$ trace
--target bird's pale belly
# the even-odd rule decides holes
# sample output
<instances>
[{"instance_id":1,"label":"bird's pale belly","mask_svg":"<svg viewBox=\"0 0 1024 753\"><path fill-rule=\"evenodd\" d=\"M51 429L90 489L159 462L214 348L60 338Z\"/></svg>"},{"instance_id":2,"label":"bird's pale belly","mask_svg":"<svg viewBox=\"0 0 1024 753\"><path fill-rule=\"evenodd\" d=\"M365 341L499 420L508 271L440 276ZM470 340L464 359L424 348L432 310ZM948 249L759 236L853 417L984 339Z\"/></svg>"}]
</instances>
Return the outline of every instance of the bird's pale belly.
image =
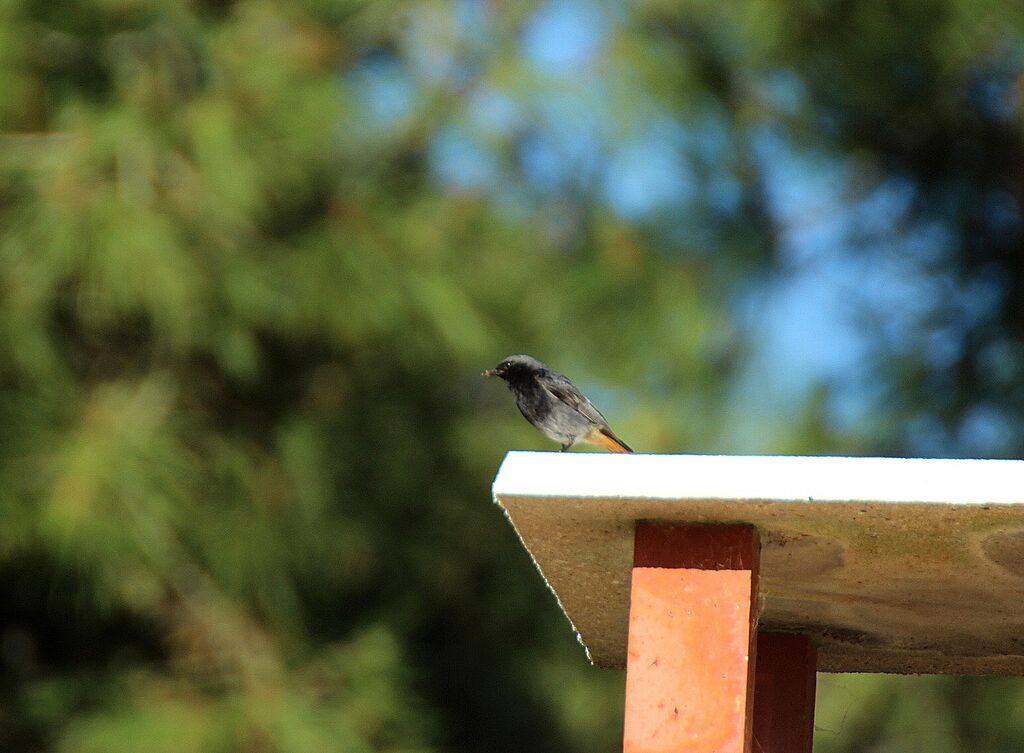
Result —
<instances>
[{"instance_id":1,"label":"bird's pale belly","mask_svg":"<svg viewBox=\"0 0 1024 753\"><path fill-rule=\"evenodd\" d=\"M586 435L592 428L591 424L577 411L556 400L547 398L546 394L537 394L529 392L515 394L517 405L524 417L549 438L563 445L570 444Z\"/></svg>"},{"instance_id":2,"label":"bird's pale belly","mask_svg":"<svg viewBox=\"0 0 1024 753\"><path fill-rule=\"evenodd\" d=\"M550 438L562 444L569 444L584 436L593 428L589 422L576 411L558 404L538 426L541 431Z\"/></svg>"}]
</instances>

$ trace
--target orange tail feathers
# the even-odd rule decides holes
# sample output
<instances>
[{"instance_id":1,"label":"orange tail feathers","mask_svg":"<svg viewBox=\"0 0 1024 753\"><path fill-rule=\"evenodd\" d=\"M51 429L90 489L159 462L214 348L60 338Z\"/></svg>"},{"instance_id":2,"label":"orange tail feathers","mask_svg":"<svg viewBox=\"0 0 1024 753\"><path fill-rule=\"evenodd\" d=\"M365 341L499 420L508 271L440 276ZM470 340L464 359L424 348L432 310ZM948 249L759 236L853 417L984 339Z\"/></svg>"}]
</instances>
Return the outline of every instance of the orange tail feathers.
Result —
<instances>
[{"instance_id":1,"label":"orange tail feathers","mask_svg":"<svg viewBox=\"0 0 1024 753\"><path fill-rule=\"evenodd\" d=\"M593 430L585 437L585 441L602 447L611 452L618 453L632 453L633 451L630 447L617 438L610 430L598 428Z\"/></svg>"}]
</instances>

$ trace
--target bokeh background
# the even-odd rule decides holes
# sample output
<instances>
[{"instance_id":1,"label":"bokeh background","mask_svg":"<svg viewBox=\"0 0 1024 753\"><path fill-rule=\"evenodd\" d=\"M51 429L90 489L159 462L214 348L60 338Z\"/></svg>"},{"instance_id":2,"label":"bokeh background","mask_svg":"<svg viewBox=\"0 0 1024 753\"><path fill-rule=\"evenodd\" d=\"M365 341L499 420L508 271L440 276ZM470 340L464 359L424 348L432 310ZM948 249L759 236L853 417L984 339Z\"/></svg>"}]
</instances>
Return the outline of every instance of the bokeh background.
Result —
<instances>
[{"instance_id":1,"label":"bokeh background","mask_svg":"<svg viewBox=\"0 0 1024 753\"><path fill-rule=\"evenodd\" d=\"M1024 450L1024 5L1013 0L738 0L355 2L340 0L0 0L0 749L16 753L613 752L620 744L623 673L593 669L488 492L493 473L508 448L554 449L519 417L504 389L477 376L508 353L529 352L572 376L638 451L1019 457ZM821 753L1006 751L1024 748L1024 684L1017 679L820 676L816 747Z\"/></svg>"}]
</instances>

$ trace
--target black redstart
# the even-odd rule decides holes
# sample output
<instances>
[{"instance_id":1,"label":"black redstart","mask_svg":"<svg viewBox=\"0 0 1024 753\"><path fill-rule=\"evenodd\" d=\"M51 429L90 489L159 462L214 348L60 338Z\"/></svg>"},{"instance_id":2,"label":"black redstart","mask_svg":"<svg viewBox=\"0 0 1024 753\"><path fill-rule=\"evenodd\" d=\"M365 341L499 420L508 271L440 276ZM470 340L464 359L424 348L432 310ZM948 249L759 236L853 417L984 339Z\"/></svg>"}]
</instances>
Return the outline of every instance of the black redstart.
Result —
<instances>
[{"instance_id":1,"label":"black redstart","mask_svg":"<svg viewBox=\"0 0 1024 753\"><path fill-rule=\"evenodd\" d=\"M483 377L498 376L504 380L515 397L518 408L525 418L545 435L561 445L561 450L565 451L578 441L594 444L616 453L631 453L632 449L615 436L604 417L592 404L566 377L527 355L514 355L506 358L494 368L482 372Z\"/></svg>"}]
</instances>

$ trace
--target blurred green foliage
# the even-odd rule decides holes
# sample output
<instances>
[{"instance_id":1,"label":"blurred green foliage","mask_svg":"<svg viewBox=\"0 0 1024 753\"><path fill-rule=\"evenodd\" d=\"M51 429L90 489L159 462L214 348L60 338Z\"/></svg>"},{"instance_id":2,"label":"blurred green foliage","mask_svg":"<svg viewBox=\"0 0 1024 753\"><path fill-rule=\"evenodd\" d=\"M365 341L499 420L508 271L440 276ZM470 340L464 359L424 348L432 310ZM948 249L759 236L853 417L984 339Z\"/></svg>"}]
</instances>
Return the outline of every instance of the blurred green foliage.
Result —
<instances>
[{"instance_id":1,"label":"blurred green foliage","mask_svg":"<svg viewBox=\"0 0 1024 753\"><path fill-rule=\"evenodd\" d=\"M574 376L639 451L913 452L916 425L951 438L979 404L1011 421L1024 413L1021 297L1022 8L1006 1L639 3L628 9L588 3L361 2L306 0L0 0L0 748L12 751L614 751L621 731L621 674L592 670L490 495L487 486L506 448L548 446L477 373L510 352L531 352ZM914 309L913 340L876 338L876 408L851 428L829 420L829 384L820 384L795 410L736 395L757 344L741 312L744 297L784 272L783 237L760 151L766 133L812 155L851 156L862 195L894 176L914 186L907 225L946 217L947 251L908 259L922 285L938 276L953 289L995 280L980 315L964 317L945 295ZM820 750L1006 750L1021 741L1024 688L1011 681L830 678L822 684ZM922 344L955 324L954 364L936 362ZM993 452L1019 454L1023 433L1014 428ZM1012 200L1001 214L991 212L993 190Z\"/></svg>"}]
</instances>

